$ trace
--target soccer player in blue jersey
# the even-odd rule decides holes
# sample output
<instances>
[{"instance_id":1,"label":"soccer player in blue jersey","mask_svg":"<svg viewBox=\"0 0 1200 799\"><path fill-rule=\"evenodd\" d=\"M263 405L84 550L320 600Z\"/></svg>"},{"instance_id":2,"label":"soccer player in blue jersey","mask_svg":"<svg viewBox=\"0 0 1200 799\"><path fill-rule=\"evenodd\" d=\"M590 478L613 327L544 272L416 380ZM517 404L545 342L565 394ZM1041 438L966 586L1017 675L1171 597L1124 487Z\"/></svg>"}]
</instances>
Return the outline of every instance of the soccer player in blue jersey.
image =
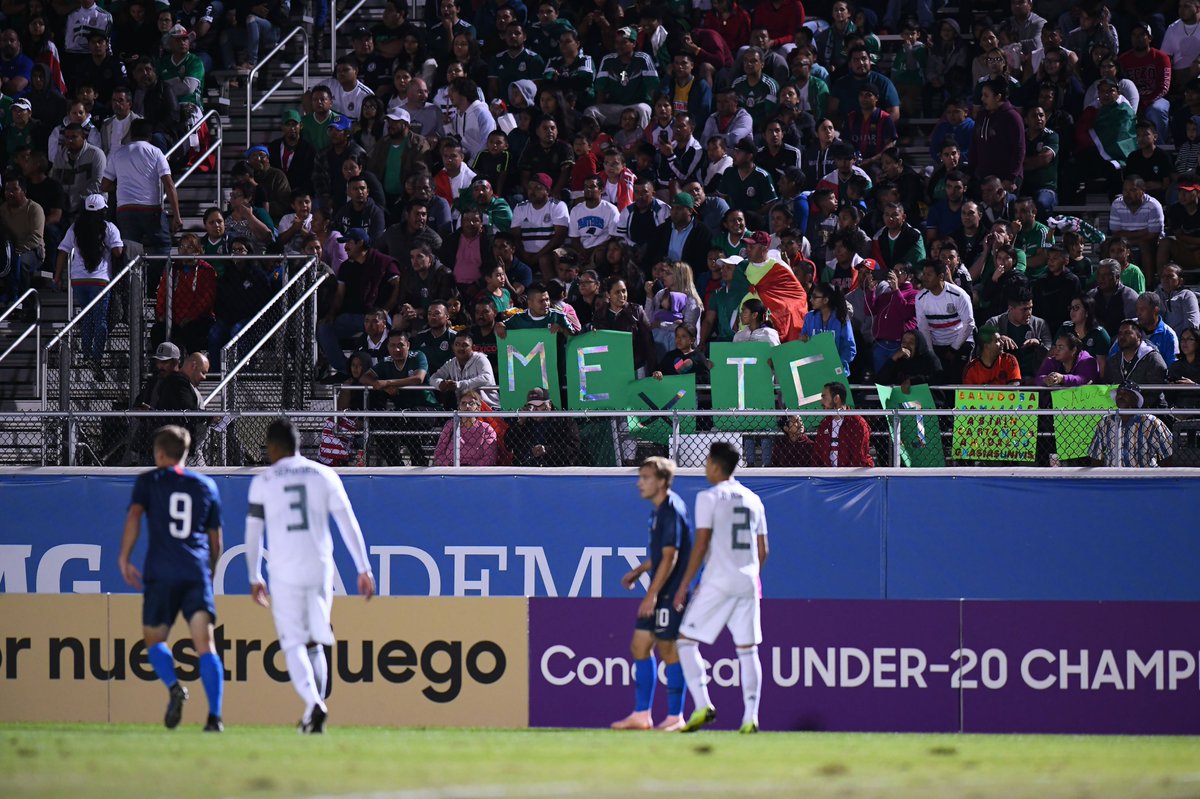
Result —
<instances>
[{"instance_id":1,"label":"soccer player in blue jersey","mask_svg":"<svg viewBox=\"0 0 1200 799\"><path fill-rule=\"evenodd\" d=\"M152 667L170 691L164 723L169 730L179 725L188 692L177 680L172 653L166 642L172 624L181 611L185 617L199 661L200 677L210 706L205 732L222 732L223 665L214 645L213 624L216 616L211 575L222 550L219 491L211 478L183 468L191 442L189 432L181 426L165 426L156 431L153 443L155 470L141 474L135 484L125 524L118 565L126 582L140 591L144 587L143 620L144 638ZM149 543L142 574L129 560L139 535L142 516L146 515Z\"/></svg>"},{"instance_id":2,"label":"soccer player in blue jersey","mask_svg":"<svg viewBox=\"0 0 1200 799\"><path fill-rule=\"evenodd\" d=\"M684 610L673 603L691 552L691 534L685 502L671 488L676 466L672 459L650 456L639 469L638 489L642 498L650 501L654 506L649 518L649 557L622 577L622 585L631 590L644 573L651 577L646 596L640 604L631 649L634 660L635 688L635 709L629 716L611 724L613 729L680 731L684 725L685 680L675 644ZM651 711L657 680L656 648L664 663L668 695L666 718L654 728Z\"/></svg>"}]
</instances>

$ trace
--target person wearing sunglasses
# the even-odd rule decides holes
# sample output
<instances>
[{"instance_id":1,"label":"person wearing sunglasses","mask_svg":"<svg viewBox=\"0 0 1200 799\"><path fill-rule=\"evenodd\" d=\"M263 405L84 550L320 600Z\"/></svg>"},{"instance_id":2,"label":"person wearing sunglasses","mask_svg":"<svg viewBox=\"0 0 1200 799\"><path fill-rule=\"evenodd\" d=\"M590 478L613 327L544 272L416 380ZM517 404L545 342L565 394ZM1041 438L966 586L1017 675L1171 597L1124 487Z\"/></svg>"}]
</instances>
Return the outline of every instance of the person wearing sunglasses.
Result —
<instances>
[{"instance_id":1,"label":"person wearing sunglasses","mask_svg":"<svg viewBox=\"0 0 1200 799\"><path fill-rule=\"evenodd\" d=\"M577 425L573 419L561 417L553 413L555 407L545 388L538 387L529 390L521 415L511 422L505 435L504 446L511 452L514 466L559 467L580 465L581 444Z\"/></svg>"}]
</instances>

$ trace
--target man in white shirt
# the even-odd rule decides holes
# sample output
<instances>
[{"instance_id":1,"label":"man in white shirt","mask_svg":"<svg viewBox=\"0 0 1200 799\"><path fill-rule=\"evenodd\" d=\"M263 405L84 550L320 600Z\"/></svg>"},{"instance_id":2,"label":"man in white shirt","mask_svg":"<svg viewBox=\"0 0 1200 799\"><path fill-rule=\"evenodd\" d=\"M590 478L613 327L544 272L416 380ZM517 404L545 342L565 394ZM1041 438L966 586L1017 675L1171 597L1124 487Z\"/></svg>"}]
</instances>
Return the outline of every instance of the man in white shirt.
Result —
<instances>
[{"instance_id":1,"label":"man in white shirt","mask_svg":"<svg viewBox=\"0 0 1200 799\"><path fill-rule=\"evenodd\" d=\"M583 180L583 200L571 209L569 217L569 236L573 247L583 261L589 261L595 249L603 245L615 235L619 213L615 205L601 198L600 176L589 176Z\"/></svg>"},{"instance_id":2,"label":"man in white shirt","mask_svg":"<svg viewBox=\"0 0 1200 799\"><path fill-rule=\"evenodd\" d=\"M674 599L677 609L686 607L679 632L677 647L685 678L696 708L682 732L693 732L714 721L717 715L709 697L698 643L712 644L724 629L728 627L737 651L744 709L740 733L757 733L762 670L757 648L762 640L760 601L761 596L760 573L768 555L767 524L763 505L759 497L732 477L741 455L735 446L727 442L712 443L705 466L705 476L712 486L697 495L695 509L695 538L687 567ZM703 566L699 584L689 601L688 588Z\"/></svg>"},{"instance_id":3,"label":"man in white shirt","mask_svg":"<svg viewBox=\"0 0 1200 799\"><path fill-rule=\"evenodd\" d=\"M335 78L322 82L331 92L333 109L338 113L355 120L359 118L363 101L366 97L374 96L374 92L358 80L358 63L351 55L338 60L335 72Z\"/></svg>"},{"instance_id":4,"label":"man in white shirt","mask_svg":"<svg viewBox=\"0 0 1200 799\"><path fill-rule=\"evenodd\" d=\"M1161 50L1171 56L1173 69L1172 84L1179 86L1183 86L1200 72L1200 20L1197 15L1200 10L1200 0L1180 0L1178 7L1179 18L1168 26L1163 36Z\"/></svg>"},{"instance_id":5,"label":"man in white shirt","mask_svg":"<svg viewBox=\"0 0 1200 799\"><path fill-rule=\"evenodd\" d=\"M357 569L357 589L368 601L374 593L375 585L363 536L340 478L332 469L298 455L299 433L288 419L277 419L268 427L266 439L270 468L252 478L245 537L253 600L271 608L292 684L305 703L305 712L299 726L302 733L323 733L328 710L324 702L329 668L323 647L335 644L330 618L335 568L328 518L332 513ZM270 541L273 603L269 602L262 567L264 527Z\"/></svg>"},{"instance_id":6,"label":"man in white shirt","mask_svg":"<svg viewBox=\"0 0 1200 799\"><path fill-rule=\"evenodd\" d=\"M537 173L527 184L526 194L529 199L514 208L511 230L520 243L525 261L531 265L537 264L546 280L555 278L555 266L553 260L553 250L566 241L570 220L569 214L564 203L549 196L549 191L554 182L546 173Z\"/></svg>"},{"instance_id":7,"label":"man in white shirt","mask_svg":"<svg viewBox=\"0 0 1200 799\"><path fill-rule=\"evenodd\" d=\"M496 123L486 103L478 99L479 91L477 84L469 78L458 78L450 87L449 98L456 111L452 118L452 133L458 137L462 144L468 162L472 162L476 155L486 149L488 136L496 127Z\"/></svg>"},{"instance_id":8,"label":"man in white shirt","mask_svg":"<svg viewBox=\"0 0 1200 799\"><path fill-rule=\"evenodd\" d=\"M963 371L971 356L974 327L973 307L970 296L955 284L946 280L948 273L946 267L939 262L926 261L922 270L922 283L924 290L919 293L916 302L916 313L918 330L930 348L938 357L943 369L943 385L955 385L961 382Z\"/></svg>"},{"instance_id":9,"label":"man in white shirt","mask_svg":"<svg viewBox=\"0 0 1200 799\"><path fill-rule=\"evenodd\" d=\"M140 242L149 255L168 255L171 243L162 208L162 198L165 192L172 213L171 228L175 233L183 230L177 190L167 161L162 151L149 142L153 134L153 122L140 118L133 121L130 130L131 143L117 148L105 165L100 190L107 195L115 186L117 202L116 222L124 240Z\"/></svg>"},{"instance_id":10,"label":"man in white shirt","mask_svg":"<svg viewBox=\"0 0 1200 799\"><path fill-rule=\"evenodd\" d=\"M500 407L495 375L486 354L474 351L474 342L468 330L457 333L452 343L453 357L434 372L428 379L428 383L444 393L454 392L456 402L466 391L475 390L492 409Z\"/></svg>"},{"instance_id":11,"label":"man in white shirt","mask_svg":"<svg viewBox=\"0 0 1200 799\"><path fill-rule=\"evenodd\" d=\"M1156 263L1158 247L1164 231L1164 212L1161 203L1145 191L1145 183L1141 176L1128 175L1123 182L1122 193L1112 201L1110 208L1109 229L1111 235L1124 239L1140 250L1139 264L1147 275L1157 274Z\"/></svg>"}]
</instances>

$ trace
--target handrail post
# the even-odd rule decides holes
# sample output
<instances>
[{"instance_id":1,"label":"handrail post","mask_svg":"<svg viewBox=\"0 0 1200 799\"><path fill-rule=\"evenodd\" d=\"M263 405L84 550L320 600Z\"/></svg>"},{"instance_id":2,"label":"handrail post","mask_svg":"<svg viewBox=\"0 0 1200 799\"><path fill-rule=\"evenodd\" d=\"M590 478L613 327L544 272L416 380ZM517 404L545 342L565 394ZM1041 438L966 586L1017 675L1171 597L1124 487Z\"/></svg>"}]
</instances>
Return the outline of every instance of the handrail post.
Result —
<instances>
[{"instance_id":1,"label":"handrail post","mask_svg":"<svg viewBox=\"0 0 1200 799\"><path fill-rule=\"evenodd\" d=\"M892 414L891 425L892 429L891 464L893 468L901 466L901 436L903 420L898 409L893 409Z\"/></svg>"},{"instance_id":2,"label":"handrail post","mask_svg":"<svg viewBox=\"0 0 1200 799\"><path fill-rule=\"evenodd\" d=\"M452 416L453 425L452 429L453 451L453 466L457 468L460 464L461 447L460 436L461 429L460 422L460 416L457 408Z\"/></svg>"},{"instance_id":3,"label":"handrail post","mask_svg":"<svg viewBox=\"0 0 1200 799\"><path fill-rule=\"evenodd\" d=\"M144 362L144 322L143 313L145 302L145 290L143 278L144 261L138 261L130 276L130 292L128 314L128 320L130 341L129 350L129 407L133 407L138 393L141 373L141 366Z\"/></svg>"},{"instance_id":4,"label":"handrail post","mask_svg":"<svg viewBox=\"0 0 1200 799\"><path fill-rule=\"evenodd\" d=\"M74 466L76 457L76 425L73 414L68 407L65 422L65 431L66 461L68 466Z\"/></svg>"},{"instance_id":5,"label":"handrail post","mask_svg":"<svg viewBox=\"0 0 1200 799\"><path fill-rule=\"evenodd\" d=\"M681 436L679 413L678 408L673 408L671 421L672 427L671 434L670 457L678 461L678 454L680 446L680 434Z\"/></svg>"}]
</instances>

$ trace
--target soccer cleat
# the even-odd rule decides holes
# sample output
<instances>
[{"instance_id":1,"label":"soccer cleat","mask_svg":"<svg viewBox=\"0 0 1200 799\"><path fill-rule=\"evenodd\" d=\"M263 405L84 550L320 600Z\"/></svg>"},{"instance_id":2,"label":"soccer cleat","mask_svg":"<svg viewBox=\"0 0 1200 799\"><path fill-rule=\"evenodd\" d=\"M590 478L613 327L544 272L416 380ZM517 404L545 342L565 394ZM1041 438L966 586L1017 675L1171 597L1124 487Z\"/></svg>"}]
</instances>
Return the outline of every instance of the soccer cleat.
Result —
<instances>
[{"instance_id":1,"label":"soccer cleat","mask_svg":"<svg viewBox=\"0 0 1200 799\"><path fill-rule=\"evenodd\" d=\"M669 715L655 727L655 730L666 732L677 732L683 730L685 722L682 715Z\"/></svg>"},{"instance_id":2,"label":"soccer cleat","mask_svg":"<svg viewBox=\"0 0 1200 799\"><path fill-rule=\"evenodd\" d=\"M741 734L754 734L759 732L759 727L757 722L746 722L740 727L739 732Z\"/></svg>"},{"instance_id":3,"label":"soccer cleat","mask_svg":"<svg viewBox=\"0 0 1200 799\"><path fill-rule=\"evenodd\" d=\"M169 701L165 715L164 722L167 729L174 729L179 725L182 715L183 703L187 701L188 697L188 690L178 682L169 688Z\"/></svg>"},{"instance_id":4,"label":"soccer cleat","mask_svg":"<svg viewBox=\"0 0 1200 799\"><path fill-rule=\"evenodd\" d=\"M221 717L209 713L204 729L204 732L224 732L224 726Z\"/></svg>"},{"instance_id":5,"label":"soccer cleat","mask_svg":"<svg viewBox=\"0 0 1200 799\"><path fill-rule=\"evenodd\" d=\"M714 722L716 718L716 712L714 707L709 706L702 708L697 708L682 728L680 732L689 733L697 731L703 727Z\"/></svg>"},{"instance_id":6,"label":"soccer cleat","mask_svg":"<svg viewBox=\"0 0 1200 799\"><path fill-rule=\"evenodd\" d=\"M615 730L649 730L653 728L653 724L651 715L649 711L634 711L626 717L611 724L611 728Z\"/></svg>"},{"instance_id":7,"label":"soccer cleat","mask_svg":"<svg viewBox=\"0 0 1200 799\"><path fill-rule=\"evenodd\" d=\"M325 725L327 717L327 710L319 705L315 705L312 710L308 721L301 721L299 728L300 734L323 734L325 730Z\"/></svg>"}]
</instances>

